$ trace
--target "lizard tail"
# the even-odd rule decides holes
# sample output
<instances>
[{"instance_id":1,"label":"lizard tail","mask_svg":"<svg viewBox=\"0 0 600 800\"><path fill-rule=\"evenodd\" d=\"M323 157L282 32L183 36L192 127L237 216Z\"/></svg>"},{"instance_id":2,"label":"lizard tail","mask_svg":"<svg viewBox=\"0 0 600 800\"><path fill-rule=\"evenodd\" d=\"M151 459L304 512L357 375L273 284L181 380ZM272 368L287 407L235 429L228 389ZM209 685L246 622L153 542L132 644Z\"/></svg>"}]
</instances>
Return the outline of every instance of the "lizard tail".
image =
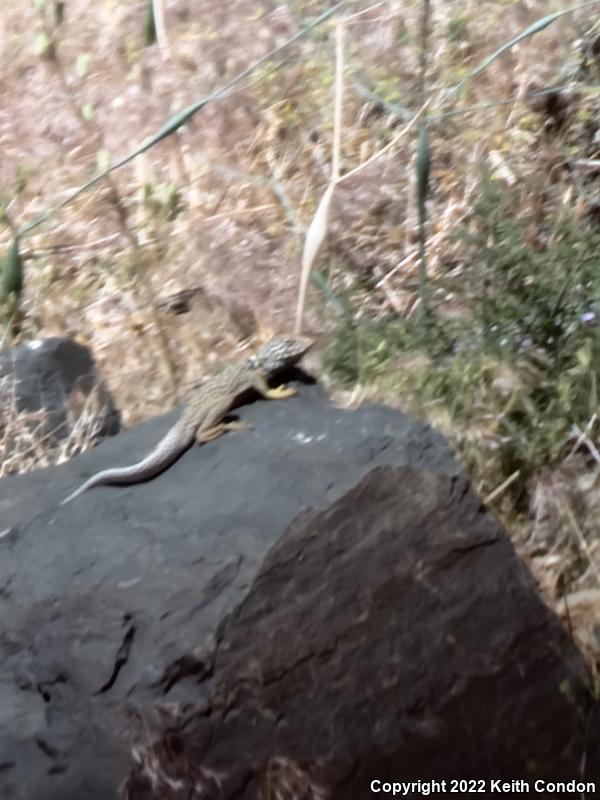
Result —
<instances>
[{"instance_id":1,"label":"lizard tail","mask_svg":"<svg viewBox=\"0 0 600 800\"><path fill-rule=\"evenodd\" d=\"M60 506L68 503L92 487L100 485L126 485L142 482L155 476L172 464L193 442L193 434L185 434L177 423L167 433L151 452L145 458L131 466L107 469L93 475L71 494L61 501Z\"/></svg>"}]
</instances>

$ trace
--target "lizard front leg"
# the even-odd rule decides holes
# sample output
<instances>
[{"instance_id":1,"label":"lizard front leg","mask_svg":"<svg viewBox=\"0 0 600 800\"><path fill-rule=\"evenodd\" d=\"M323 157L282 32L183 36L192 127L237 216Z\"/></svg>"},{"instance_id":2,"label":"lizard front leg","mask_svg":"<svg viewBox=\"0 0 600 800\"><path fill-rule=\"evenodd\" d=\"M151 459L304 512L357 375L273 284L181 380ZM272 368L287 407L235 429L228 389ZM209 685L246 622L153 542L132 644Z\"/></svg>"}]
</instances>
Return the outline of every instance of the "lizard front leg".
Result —
<instances>
[{"instance_id":1,"label":"lizard front leg","mask_svg":"<svg viewBox=\"0 0 600 800\"><path fill-rule=\"evenodd\" d=\"M262 374L257 372L254 376L253 387L263 396L269 399L283 399L294 396L297 392L296 389L282 385L275 388L270 388L266 380Z\"/></svg>"},{"instance_id":2,"label":"lizard front leg","mask_svg":"<svg viewBox=\"0 0 600 800\"><path fill-rule=\"evenodd\" d=\"M266 398L273 399L283 399L297 395L297 390L293 388L283 385L279 386L275 388L267 387L266 391L263 393Z\"/></svg>"}]
</instances>

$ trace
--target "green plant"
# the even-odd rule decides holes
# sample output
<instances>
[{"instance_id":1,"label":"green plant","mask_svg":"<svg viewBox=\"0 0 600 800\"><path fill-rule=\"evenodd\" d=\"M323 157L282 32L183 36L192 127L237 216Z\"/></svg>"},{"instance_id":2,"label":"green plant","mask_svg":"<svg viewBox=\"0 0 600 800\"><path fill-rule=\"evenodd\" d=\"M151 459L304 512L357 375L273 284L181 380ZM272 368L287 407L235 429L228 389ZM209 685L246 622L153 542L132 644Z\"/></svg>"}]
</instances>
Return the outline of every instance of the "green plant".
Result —
<instances>
[{"instance_id":1,"label":"green plant","mask_svg":"<svg viewBox=\"0 0 600 800\"><path fill-rule=\"evenodd\" d=\"M469 28L469 24L471 21L471 16L463 12L450 17L446 25L445 33L449 41L454 42L460 42L468 40Z\"/></svg>"},{"instance_id":2,"label":"green plant","mask_svg":"<svg viewBox=\"0 0 600 800\"><path fill-rule=\"evenodd\" d=\"M377 321L343 319L339 324L325 364L340 382L375 382L386 393L402 397L404 406L435 420L443 409L457 448L483 484L492 487L518 470L523 478L561 458L569 444L569 435L574 423L583 428L598 408L598 383L600 379L600 274L597 263L600 246L600 231L576 221L565 212L539 233L535 243L527 239L528 221L511 217L512 193L484 173L469 226L460 232L470 264L460 278L438 279L436 297L451 296L470 312L461 316L444 314L440 305L423 330L415 318L402 319L395 317ZM427 361L418 361L418 379L407 365L406 353L426 355ZM522 485L513 488L521 493Z\"/></svg>"}]
</instances>

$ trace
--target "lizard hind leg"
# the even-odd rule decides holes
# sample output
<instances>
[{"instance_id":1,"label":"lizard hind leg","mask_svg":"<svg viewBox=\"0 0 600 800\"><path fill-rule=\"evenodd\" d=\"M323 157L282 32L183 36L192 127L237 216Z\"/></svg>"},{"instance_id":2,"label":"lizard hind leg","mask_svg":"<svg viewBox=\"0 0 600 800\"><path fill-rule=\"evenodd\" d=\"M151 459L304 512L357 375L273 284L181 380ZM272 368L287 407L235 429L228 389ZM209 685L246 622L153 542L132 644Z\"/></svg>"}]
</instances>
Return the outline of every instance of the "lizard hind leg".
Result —
<instances>
[{"instance_id":1,"label":"lizard hind leg","mask_svg":"<svg viewBox=\"0 0 600 800\"><path fill-rule=\"evenodd\" d=\"M246 431L252 429L252 425L248 423L238 420L219 423L207 429L198 429L195 436L197 443L202 444L210 442L218 438L222 435L229 431Z\"/></svg>"}]
</instances>

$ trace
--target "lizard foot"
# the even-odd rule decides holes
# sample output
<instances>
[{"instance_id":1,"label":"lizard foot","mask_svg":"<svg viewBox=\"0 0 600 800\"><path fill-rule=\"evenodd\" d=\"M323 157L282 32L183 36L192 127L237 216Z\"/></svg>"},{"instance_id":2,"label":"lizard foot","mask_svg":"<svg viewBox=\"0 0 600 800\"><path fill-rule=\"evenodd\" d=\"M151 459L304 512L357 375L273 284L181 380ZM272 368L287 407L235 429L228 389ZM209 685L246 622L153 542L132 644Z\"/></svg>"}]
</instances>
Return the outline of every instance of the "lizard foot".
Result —
<instances>
[{"instance_id":1,"label":"lizard foot","mask_svg":"<svg viewBox=\"0 0 600 800\"><path fill-rule=\"evenodd\" d=\"M282 399L286 398L291 397L297 394L297 390L293 388L282 385L273 389L269 388L265 393L265 396L270 399Z\"/></svg>"},{"instance_id":2,"label":"lizard foot","mask_svg":"<svg viewBox=\"0 0 600 800\"><path fill-rule=\"evenodd\" d=\"M238 420L235 421L223 422L208 429L202 430L198 430L196 433L196 439L197 443L202 444L215 440L228 431L244 431L251 430L253 426L246 422Z\"/></svg>"}]
</instances>

